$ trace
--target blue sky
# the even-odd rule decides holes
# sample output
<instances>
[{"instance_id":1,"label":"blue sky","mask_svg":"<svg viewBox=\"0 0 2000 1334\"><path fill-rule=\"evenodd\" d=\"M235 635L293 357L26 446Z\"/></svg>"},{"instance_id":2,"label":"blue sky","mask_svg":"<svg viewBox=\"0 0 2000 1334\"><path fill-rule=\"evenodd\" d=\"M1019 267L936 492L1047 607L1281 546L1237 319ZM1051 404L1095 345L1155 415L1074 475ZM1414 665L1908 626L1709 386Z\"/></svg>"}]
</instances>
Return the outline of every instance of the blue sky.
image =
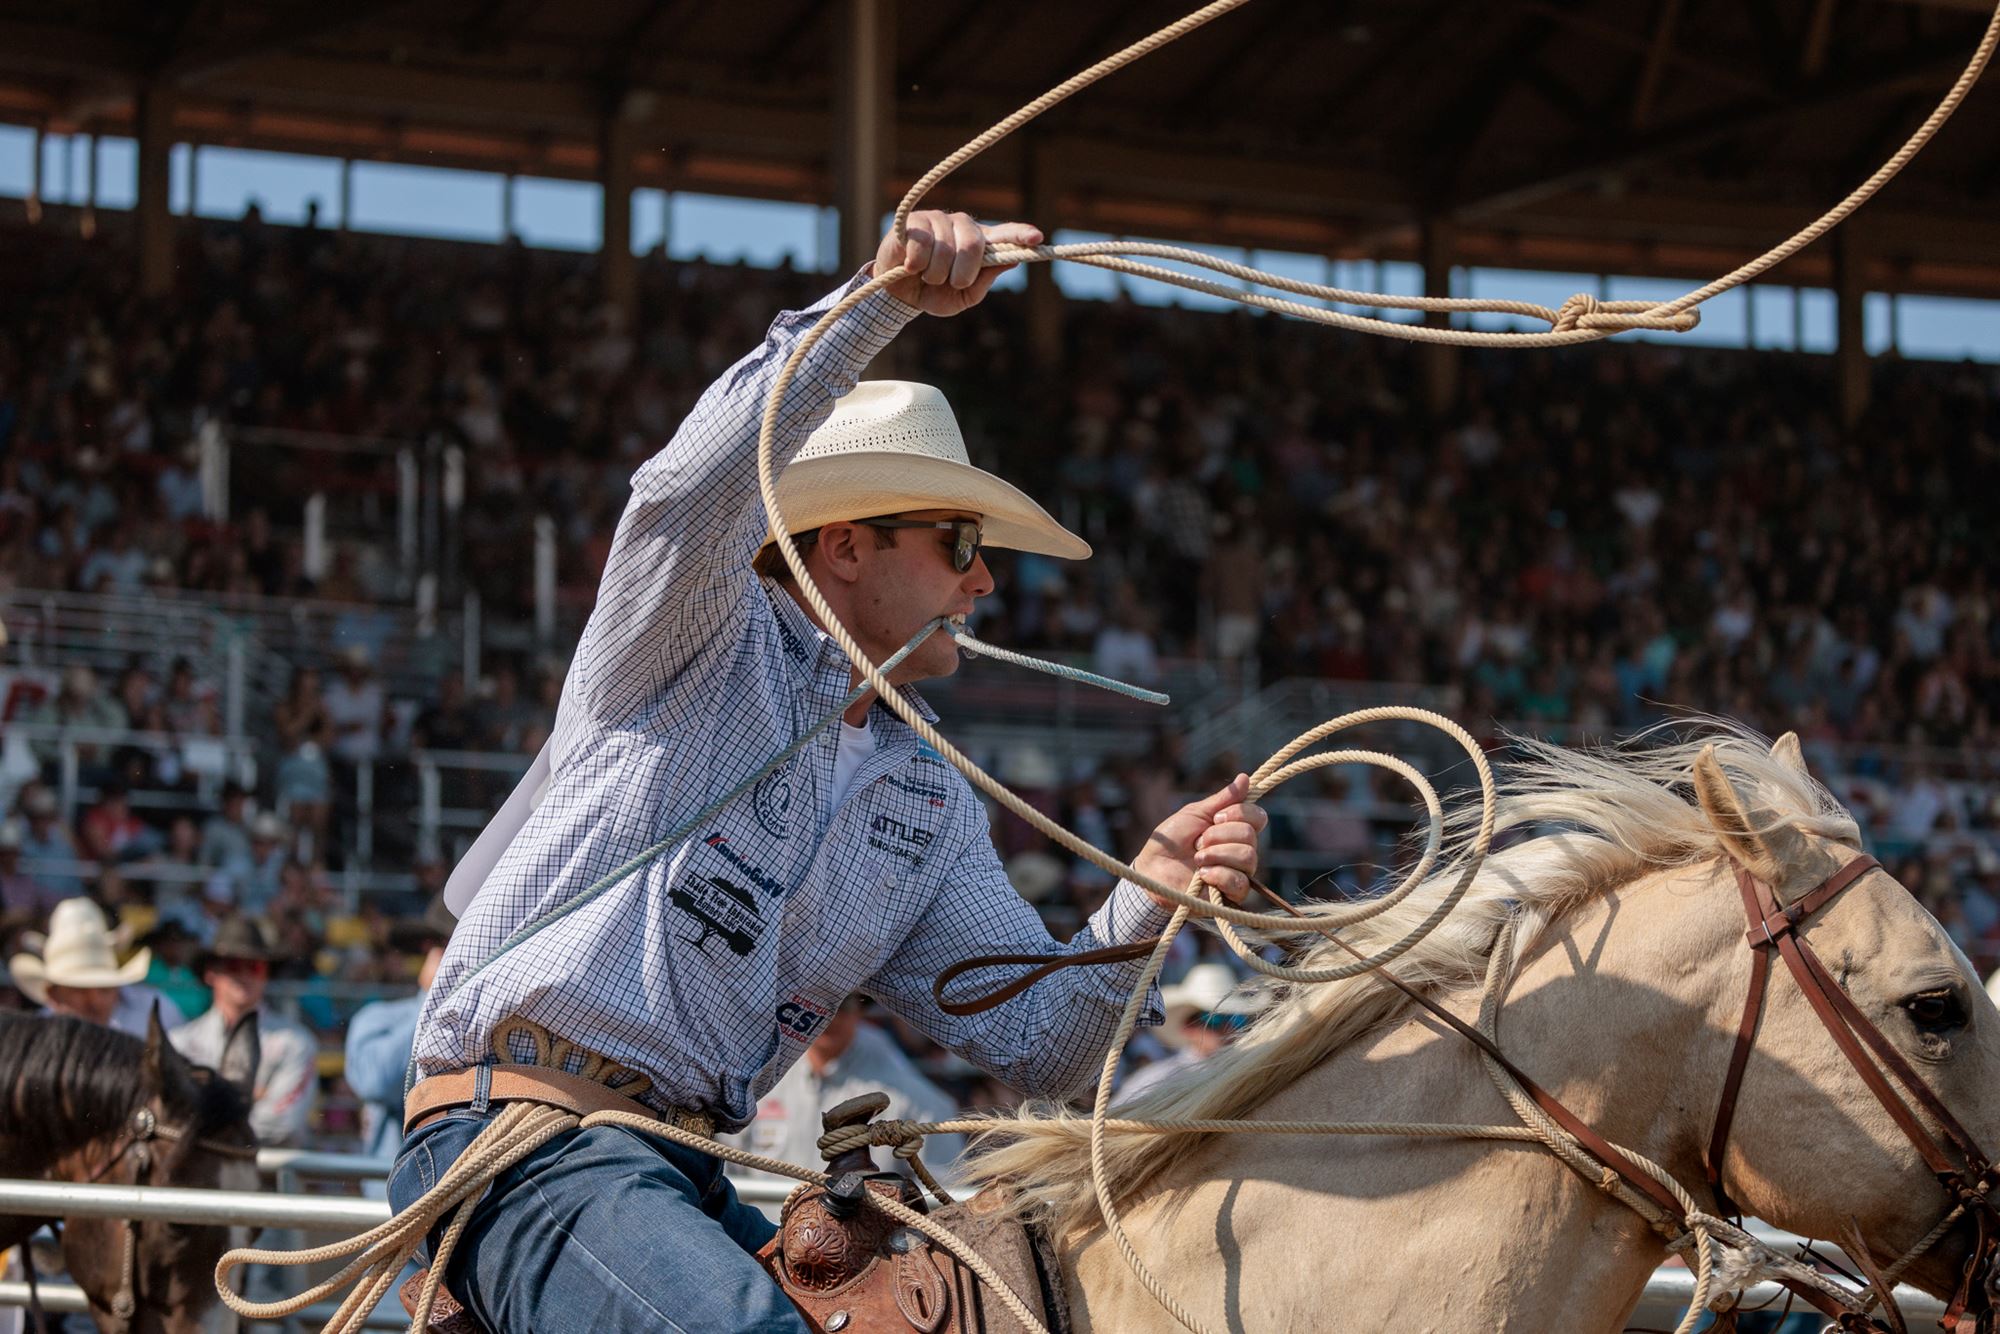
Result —
<instances>
[{"instance_id":1,"label":"blue sky","mask_svg":"<svg viewBox=\"0 0 2000 1334\"><path fill-rule=\"evenodd\" d=\"M351 228L484 242L500 240L510 201L513 229L529 245L590 252L600 245L600 192L596 184L376 162L354 164ZM665 242L672 257L826 269L834 262L836 231L832 209L810 206L640 189L633 198L633 247L643 254ZM233 219L254 199L274 223L302 222L309 201L318 200L323 225L339 225L341 164L339 160L218 147L177 146L172 153L170 203L175 212ZM2000 362L2000 302L1870 294L1864 306L1865 339L1872 354L1896 344L1905 356ZM1707 345L1832 350L1835 306L1829 291L1760 285L1726 293L1703 306L1701 326L1691 334L1659 337ZM82 203L88 196L90 154L96 152L100 207L130 208L135 196L136 148L128 138L47 135L43 141L43 192L50 202ZM1553 307L1580 290L1611 299L1667 300L1689 289L1682 280L1461 268L1454 273L1454 294L1530 301ZM1407 263L1329 262L1319 256L1205 247L1222 255L1287 276L1348 288L1414 295L1421 287L1417 267ZM1209 296L1072 264L1058 264L1057 283L1072 297L1101 300L1123 290L1140 302L1210 308L1231 304ZM0 196L24 197L30 188L35 135L23 127L0 125ZM1474 316L1474 327L1529 327L1506 316ZM1063 232L1057 241L1107 239L1100 234Z\"/></svg>"}]
</instances>

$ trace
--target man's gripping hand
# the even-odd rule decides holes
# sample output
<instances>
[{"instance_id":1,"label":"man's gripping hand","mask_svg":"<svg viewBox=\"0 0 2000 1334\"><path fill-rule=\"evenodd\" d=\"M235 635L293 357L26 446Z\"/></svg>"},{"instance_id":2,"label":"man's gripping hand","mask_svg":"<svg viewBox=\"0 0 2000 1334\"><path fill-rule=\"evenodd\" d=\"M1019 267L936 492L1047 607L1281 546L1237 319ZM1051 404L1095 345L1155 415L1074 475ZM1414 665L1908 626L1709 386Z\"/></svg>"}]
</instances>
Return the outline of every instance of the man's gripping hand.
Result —
<instances>
[{"instance_id":1,"label":"man's gripping hand","mask_svg":"<svg viewBox=\"0 0 2000 1334\"><path fill-rule=\"evenodd\" d=\"M967 214L920 209L908 218L906 240L899 244L893 230L884 237L871 271L878 275L901 264L912 274L885 289L893 296L929 315L952 317L980 303L996 280L1014 265L982 267L983 254L987 244L1041 245L1044 236L1038 228L1019 222L983 227Z\"/></svg>"},{"instance_id":2,"label":"man's gripping hand","mask_svg":"<svg viewBox=\"0 0 2000 1334\"><path fill-rule=\"evenodd\" d=\"M1268 814L1248 797L1250 784L1247 775L1239 775L1223 789L1210 796L1185 805L1160 824L1133 865L1140 872L1172 888L1185 891L1196 873L1232 903L1241 903L1249 891L1249 880L1258 866L1257 836L1268 826ZM1153 896L1163 906L1176 909L1179 905Z\"/></svg>"}]
</instances>

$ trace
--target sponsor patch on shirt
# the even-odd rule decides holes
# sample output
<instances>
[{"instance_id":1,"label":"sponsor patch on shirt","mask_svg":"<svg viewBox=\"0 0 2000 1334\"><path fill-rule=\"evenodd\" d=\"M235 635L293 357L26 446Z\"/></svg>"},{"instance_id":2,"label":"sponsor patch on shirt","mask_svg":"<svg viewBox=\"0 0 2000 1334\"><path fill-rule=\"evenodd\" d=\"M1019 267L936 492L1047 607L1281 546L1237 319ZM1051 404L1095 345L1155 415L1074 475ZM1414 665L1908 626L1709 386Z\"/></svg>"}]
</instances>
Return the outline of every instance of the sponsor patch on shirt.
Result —
<instances>
[{"instance_id":1,"label":"sponsor patch on shirt","mask_svg":"<svg viewBox=\"0 0 2000 1334\"><path fill-rule=\"evenodd\" d=\"M721 877L700 878L689 876L669 892L669 902L699 922L699 934L680 937L706 954L708 941L719 938L737 956L748 957L764 925L755 898L749 891Z\"/></svg>"},{"instance_id":2,"label":"sponsor patch on shirt","mask_svg":"<svg viewBox=\"0 0 2000 1334\"><path fill-rule=\"evenodd\" d=\"M758 824L768 835L780 840L790 839L794 815L810 801L813 783L810 767L795 756L758 783L752 792L752 809Z\"/></svg>"},{"instance_id":3,"label":"sponsor patch on shirt","mask_svg":"<svg viewBox=\"0 0 2000 1334\"><path fill-rule=\"evenodd\" d=\"M882 781L905 793L923 799L932 808L944 808L948 803L950 794L948 790L933 785L901 778L892 773L883 775Z\"/></svg>"},{"instance_id":4,"label":"sponsor patch on shirt","mask_svg":"<svg viewBox=\"0 0 2000 1334\"><path fill-rule=\"evenodd\" d=\"M777 1007L776 1015L780 1035L787 1040L802 1044L810 1042L829 1018L829 1011L796 993Z\"/></svg>"},{"instance_id":5,"label":"sponsor patch on shirt","mask_svg":"<svg viewBox=\"0 0 2000 1334\"><path fill-rule=\"evenodd\" d=\"M785 887L742 856L729 846L729 837L719 832L713 832L703 842L714 850L760 889L773 898L782 897L785 892Z\"/></svg>"},{"instance_id":6,"label":"sponsor patch on shirt","mask_svg":"<svg viewBox=\"0 0 2000 1334\"><path fill-rule=\"evenodd\" d=\"M884 813L873 817L869 827L868 843L873 848L890 853L914 865L919 865L936 835L933 831L909 824L895 816Z\"/></svg>"}]
</instances>

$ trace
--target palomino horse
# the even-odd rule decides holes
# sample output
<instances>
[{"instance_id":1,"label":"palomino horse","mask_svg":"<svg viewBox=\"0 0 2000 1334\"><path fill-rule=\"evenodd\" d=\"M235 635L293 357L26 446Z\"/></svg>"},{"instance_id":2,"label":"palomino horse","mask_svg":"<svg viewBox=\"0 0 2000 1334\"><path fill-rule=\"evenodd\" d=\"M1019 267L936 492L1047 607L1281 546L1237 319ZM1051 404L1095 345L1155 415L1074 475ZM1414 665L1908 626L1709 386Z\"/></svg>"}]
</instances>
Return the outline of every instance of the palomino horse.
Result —
<instances>
[{"instance_id":1,"label":"palomino horse","mask_svg":"<svg viewBox=\"0 0 2000 1334\"><path fill-rule=\"evenodd\" d=\"M256 1190L255 1139L248 1122L259 1044L254 1014L229 1033L220 1071L191 1065L167 1042L155 1010L146 1040L66 1017L0 1016L0 1177ZM99 1329L111 1334L193 1334L216 1297L213 1270L228 1241L227 1228L78 1217L63 1226L64 1266L88 1297ZM43 1221L0 1216L0 1250L23 1241Z\"/></svg>"},{"instance_id":2,"label":"palomino horse","mask_svg":"<svg viewBox=\"0 0 2000 1334\"><path fill-rule=\"evenodd\" d=\"M1748 987L1749 953L1735 867L1744 866L1789 904L1857 855L1856 825L1806 772L1793 737L1772 747L1731 732L1713 743L1594 755L1538 746L1504 788L1501 826L1526 838L1491 857L1459 910L1393 969L1465 1020L1474 1020L1490 954L1512 916L1514 948L1498 1040L1514 1062L1605 1136L1662 1164L1707 1209L1703 1163ZM1665 1249L1638 1216L1531 1144L1400 1138L1115 1135L1108 1142L1108 1179L1142 1260L1205 1325L1218 1330L1621 1329ZM1898 1257L1943 1218L1951 1200L1834 1043L1783 966L1773 971L1722 1166L1723 1186L1747 1212L1803 1235L1841 1237L1852 1217L1877 1257ZM1370 977L1287 988L1236 1045L1117 1111L1135 1121L1209 1118L1517 1125L1469 1043ZM1937 922L1888 874L1873 870L1805 920L1802 935L1849 995L1983 1146L2000 1141L2000 1015ZM1091 1193L1086 1121L1027 1118L1004 1125L1001 1146L971 1166L1056 1230L1078 1328L1118 1332L1176 1328L1111 1244ZM1342 933L1365 953L1407 932L1457 876L1448 870L1384 916ZM1940 1296L1953 1290L1972 1238L1964 1224L1910 1267L1903 1279ZM1306 957L1316 967L1348 957L1322 941Z\"/></svg>"}]
</instances>

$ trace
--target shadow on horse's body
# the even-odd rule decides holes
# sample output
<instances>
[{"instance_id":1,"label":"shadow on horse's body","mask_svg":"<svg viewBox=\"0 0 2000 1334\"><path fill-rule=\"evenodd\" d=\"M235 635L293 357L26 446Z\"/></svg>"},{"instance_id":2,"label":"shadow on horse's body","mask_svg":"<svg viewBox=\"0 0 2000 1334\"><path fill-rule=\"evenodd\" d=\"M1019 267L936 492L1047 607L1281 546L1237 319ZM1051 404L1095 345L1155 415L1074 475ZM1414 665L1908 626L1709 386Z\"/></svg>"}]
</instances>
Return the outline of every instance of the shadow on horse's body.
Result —
<instances>
[{"instance_id":1,"label":"shadow on horse's body","mask_svg":"<svg viewBox=\"0 0 2000 1334\"><path fill-rule=\"evenodd\" d=\"M255 1138L248 1122L260 1046L254 1014L230 1032L219 1071L192 1065L168 1043L155 1010L146 1040L68 1017L0 1015L0 1177L111 1184L256 1189ZM224 1227L77 1217L63 1228L63 1263L89 1298L97 1326L110 1334L179 1334L200 1329L202 1315L214 1302L213 1269L229 1239ZM20 1243L47 1220L0 1215L0 1250Z\"/></svg>"}]
</instances>

